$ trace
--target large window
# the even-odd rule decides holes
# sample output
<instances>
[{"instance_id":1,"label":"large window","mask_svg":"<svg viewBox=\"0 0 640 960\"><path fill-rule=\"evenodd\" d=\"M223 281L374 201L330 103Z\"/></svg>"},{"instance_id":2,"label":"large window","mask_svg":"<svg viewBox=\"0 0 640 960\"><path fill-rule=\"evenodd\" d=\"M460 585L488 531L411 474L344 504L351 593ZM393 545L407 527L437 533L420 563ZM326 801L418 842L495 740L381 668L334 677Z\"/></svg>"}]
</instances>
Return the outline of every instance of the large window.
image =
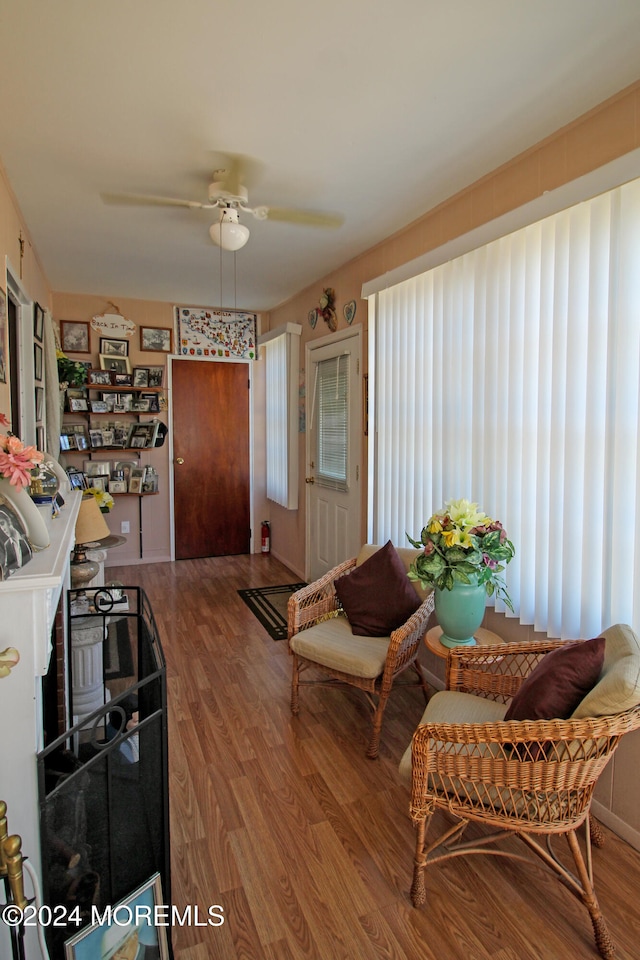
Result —
<instances>
[{"instance_id":1,"label":"large window","mask_svg":"<svg viewBox=\"0 0 640 960\"><path fill-rule=\"evenodd\" d=\"M449 498L468 497L503 522L516 548L516 558L507 569L508 587L521 621L558 638L591 637L612 622L628 622L640 631L640 492L638 454L640 427L640 181L634 181L519 230L377 294L372 309L370 373L375 382L371 471L370 538L406 545L406 531L416 536L429 515Z\"/></svg>"}]
</instances>

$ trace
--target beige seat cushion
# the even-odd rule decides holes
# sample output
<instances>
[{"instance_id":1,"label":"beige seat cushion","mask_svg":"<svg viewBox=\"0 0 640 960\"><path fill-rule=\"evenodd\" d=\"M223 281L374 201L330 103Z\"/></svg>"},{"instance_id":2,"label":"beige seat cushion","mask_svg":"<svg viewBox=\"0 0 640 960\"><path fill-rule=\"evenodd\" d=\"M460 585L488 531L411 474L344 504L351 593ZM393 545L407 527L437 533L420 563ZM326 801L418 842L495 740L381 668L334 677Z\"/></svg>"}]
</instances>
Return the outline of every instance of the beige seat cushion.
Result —
<instances>
[{"instance_id":1,"label":"beige seat cushion","mask_svg":"<svg viewBox=\"0 0 640 960\"><path fill-rule=\"evenodd\" d=\"M358 677L370 679L378 677L383 671L391 637L365 637L353 635L348 621L345 616L338 616L317 624L293 636L290 641L290 648L302 657L335 670Z\"/></svg>"},{"instance_id":2,"label":"beige seat cushion","mask_svg":"<svg viewBox=\"0 0 640 960\"><path fill-rule=\"evenodd\" d=\"M431 697L420 721L420 725L427 723L492 723L501 721L508 706L484 698L469 694L452 691L440 691ZM399 768L401 779L409 785L411 781L411 744L409 744L402 758Z\"/></svg>"},{"instance_id":3,"label":"beige seat cushion","mask_svg":"<svg viewBox=\"0 0 640 960\"><path fill-rule=\"evenodd\" d=\"M640 640L630 626L623 624L616 624L603 631L601 635L605 637L605 650L602 674L598 682L584 698L574 712L571 718L578 719L587 717L610 716L631 709L640 703Z\"/></svg>"}]
</instances>

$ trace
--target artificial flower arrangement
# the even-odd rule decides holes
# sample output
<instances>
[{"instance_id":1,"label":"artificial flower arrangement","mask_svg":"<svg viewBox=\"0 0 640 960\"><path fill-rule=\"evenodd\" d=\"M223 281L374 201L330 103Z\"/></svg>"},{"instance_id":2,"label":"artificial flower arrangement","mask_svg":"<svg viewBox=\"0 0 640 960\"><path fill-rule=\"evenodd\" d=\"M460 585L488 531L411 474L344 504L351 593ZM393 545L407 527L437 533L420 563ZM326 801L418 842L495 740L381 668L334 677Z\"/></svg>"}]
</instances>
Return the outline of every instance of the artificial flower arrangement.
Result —
<instances>
[{"instance_id":1,"label":"artificial flower arrangement","mask_svg":"<svg viewBox=\"0 0 640 960\"><path fill-rule=\"evenodd\" d=\"M114 504L113 496L107 492L94 487L90 487L84 492L87 494L92 494L94 497L102 513L109 513Z\"/></svg>"},{"instance_id":2,"label":"artificial flower arrangement","mask_svg":"<svg viewBox=\"0 0 640 960\"><path fill-rule=\"evenodd\" d=\"M9 479L11 484L17 488L27 486L31 480L31 469L43 461L43 454L33 446L27 446L9 430L7 434L0 434L0 476ZM4 414L0 412L0 425L10 427L10 423Z\"/></svg>"},{"instance_id":3,"label":"artificial flower arrangement","mask_svg":"<svg viewBox=\"0 0 640 960\"><path fill-rule=\"evenodd\" d=\"M56 352L58 371L58 376L60 389L63 390L70 386L75 387L83 386L87 379L87 371L85 366L82 362L72 360L66 356L62 350L57 349Z\"/></svg>"},{"instance_id":4,"label":"artificial flower arrangement","mask_svg":"<svg viewBox=\"0 0 640 960\"><path fill-rule=\"evenodd\" d=\"M465 499L447 501L443 509L433 514L422 531L419 542L406 535L415 548L423 548L423 552L410 566L409 579L420 582L422 587L433 586L441 590L452 589L455 582L484 584L487 594L501 597L510 609L514 609L501 574L514 555L515 549L501 523L488 517L484 512L478 510L478 504Z\"/></svg>"}]
</instances>

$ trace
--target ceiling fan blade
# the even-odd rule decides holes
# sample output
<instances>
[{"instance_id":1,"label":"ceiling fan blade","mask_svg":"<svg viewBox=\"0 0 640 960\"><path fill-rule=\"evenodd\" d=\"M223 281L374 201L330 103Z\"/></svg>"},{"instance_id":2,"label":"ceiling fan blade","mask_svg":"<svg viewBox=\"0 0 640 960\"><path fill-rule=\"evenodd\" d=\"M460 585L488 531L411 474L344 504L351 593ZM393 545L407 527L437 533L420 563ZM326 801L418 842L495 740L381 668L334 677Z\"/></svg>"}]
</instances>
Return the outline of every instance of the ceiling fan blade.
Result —
<instances>
[{"instance_id":1,"label":"ceiling fan blade","mask_svg":"<svg viewBox=\"0 0 640 960\"><path fill-rule=\"evenodd\" d=\"M265 206L254 208L251 212L259 219L264 219L325 228L339 228L343 223L345 218L340 215L323 213L314 211Z\"/></svg>"},{"instance_id":2,"label":"ceiling fan blade","mask_svg":"<svg viewBox=\"0 0 640 960\"><path fill-rule=\"evenodd\" d=\"M200 209L212 209L217 204L207 204L196 201L185 200L151 195L123 194L101 193L101 198L105 204L114 205L145 205L168 206L176 206Z\"/></svg>"}]
</instances>

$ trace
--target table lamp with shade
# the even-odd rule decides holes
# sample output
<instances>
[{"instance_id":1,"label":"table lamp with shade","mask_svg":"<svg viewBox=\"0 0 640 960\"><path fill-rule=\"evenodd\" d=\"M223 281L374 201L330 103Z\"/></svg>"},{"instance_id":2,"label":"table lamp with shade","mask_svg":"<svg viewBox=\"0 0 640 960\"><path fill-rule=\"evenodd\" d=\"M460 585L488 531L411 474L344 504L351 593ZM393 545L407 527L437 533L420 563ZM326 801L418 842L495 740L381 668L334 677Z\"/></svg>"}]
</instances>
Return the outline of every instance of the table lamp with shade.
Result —
<instances>
[{"instance_id":1,"label":"table lamp with shade","mask_svg":"<svg viewBox=\"0 0 640 960\"><path fill-rule=\"evenodd\" d=\"M82 590L99 573L100 565L95 561L88 559L86 552L88 547L110 536L110 531L94 496L90 494L82 500L77 518L75 530L75 546L70 569L71 585L73 590Z\"/></svg>"}]
</instances>

